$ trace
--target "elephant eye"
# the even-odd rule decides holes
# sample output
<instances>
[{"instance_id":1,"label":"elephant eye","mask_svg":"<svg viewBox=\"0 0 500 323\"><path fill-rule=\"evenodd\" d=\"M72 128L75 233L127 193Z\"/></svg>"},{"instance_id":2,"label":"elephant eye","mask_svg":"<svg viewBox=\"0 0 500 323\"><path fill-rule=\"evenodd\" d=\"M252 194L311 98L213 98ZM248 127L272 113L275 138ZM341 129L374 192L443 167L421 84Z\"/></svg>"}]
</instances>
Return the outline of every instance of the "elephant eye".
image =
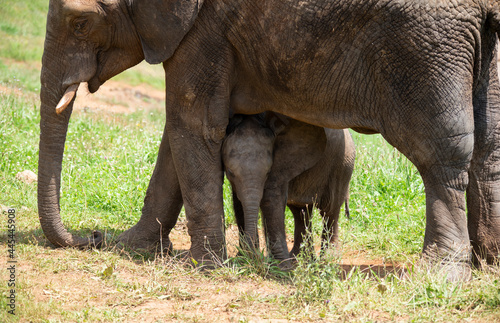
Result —
<instances>
[{"instance_id":1,"label":"elephant eye","mask_svg":"<svg viewBox=\"0 0 500 323\"><path fill-rule=\"evenodd\" d=\"M84 22L79 22L75 24L75 30L79 30L83 29L83 26L84 28L86 22L82 21Z\"/></svg>"},{"instance_id":2,"label":"elephant eye","mask_svg":"<svg viewBox=\"0 0 500 323\"><path fill-rule=\"evenodd\" d=\"M76 35L80 36L86 33L86 31L88 24L88 22L89 21L81 19L83 20L76 20L73 25L74 31Z\"/></svg>"}]
</instances>

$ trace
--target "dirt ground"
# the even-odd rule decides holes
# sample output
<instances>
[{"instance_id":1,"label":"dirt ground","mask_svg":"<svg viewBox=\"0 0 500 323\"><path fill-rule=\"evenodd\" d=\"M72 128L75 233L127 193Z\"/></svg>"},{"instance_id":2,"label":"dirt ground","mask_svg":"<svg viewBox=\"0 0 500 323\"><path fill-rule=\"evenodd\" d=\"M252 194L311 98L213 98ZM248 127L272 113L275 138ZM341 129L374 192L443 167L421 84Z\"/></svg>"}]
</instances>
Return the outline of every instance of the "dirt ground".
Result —
<instances>
[{"instance_id":1,"label":"dirt ground","mask_svg":"<svg viewBox=\"0 0 500 323\"><path fill-rule=\"evenodd\" d=\"M165 95L165 91L155 89L147 85L131 86L122 82L112 81L108 81L94 94L89 93L86 83L82 83L78 90L74 105L74 111L86 111L116 113L130 113L140 109L148 110L155 109L164 109Z\"/></svg>"}]
</instances>

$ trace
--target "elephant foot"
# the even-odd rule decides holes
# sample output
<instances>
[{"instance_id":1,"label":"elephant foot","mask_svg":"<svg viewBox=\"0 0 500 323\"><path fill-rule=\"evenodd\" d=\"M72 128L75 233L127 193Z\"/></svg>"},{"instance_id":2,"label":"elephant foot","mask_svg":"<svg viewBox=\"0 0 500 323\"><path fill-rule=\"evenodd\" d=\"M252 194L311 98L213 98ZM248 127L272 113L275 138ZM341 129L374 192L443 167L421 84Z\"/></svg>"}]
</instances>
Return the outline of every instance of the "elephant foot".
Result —
<instances>
[{"instance_id":1,"label":"elephant foot","mask_svg":"<svg viewBox=\"0 0 500 323\"><path fill-rule=\"evenodd\" d=\"M481 243L481 244L473 242L473 263L476 267L480 268L484 265L496 265L500 264L500 248L496 242L490 243Z\"/></svg>"},{"instance_id":2,"label":"elephant foot","mask_svg":"<svg viewBox=\"0 0 500 323\"><path fill-rule=\"evenodd\" d=\"M317 257L316 253L313 247L307 247L295 248L294 246L290 252L290 257L296 261L300 258L301 258L307 261L314 261L318 258Z\"/></svg>"},{"instance_id":3,"label":"elephant foot","mask_svg":"<svg viewBox=\"0 0 500 323\"><path fill-rule=\"evenodd\" d=\"M296 247L295 244L290 252L290 257L292 257L296 259L301 252L301 251L300 247Z\"/></svg>"},{"instance_id":4,"label":"elephant foot","mask_svg":"<svg viewBox=\"0 0 500 323\"><path fill-rule=\"evenodd\" d=\"M425 249L421 259L428 264L431 272L436 272L437 274L441 274L445 276L447 281L452 282L460 282L469 281L472 277L470 247L465 247L455 254L445 253L440 253L437 247L435 245Z\"/></svg>"},{"instance_id":5,"label":"elephant foot","mask_svg":"<svg viewBox=\"0 0 500 323\"><path fill-rule=\"evenodd\" d=\"M339 263L342 258L342 249L338 243L336 244L329 244L328 246L321 248L320 253L320 258L324 260L330 262L334 262Z\"/></svg>"},{"instance_id":6,"label":"elephant foot","mask_svg":"<svg viewBox=\"0 0 500 323\"><path fill-rule=\"evenodd\" d=\"M297 262L295 258L290 258L280 261L278 264L278 268L281 270L286 272L294 270L297 266Z\"/></svg>"},{"instance_id":7,"label":"elephant foot","mask_svg":"<svg viewBox=\"0 0 500 323\"><path fill-rule=\"evenodd\" d=\"M121 246L132 249L132 250L142 252L151 252L156 253L161 251L170 253L173 249L173 245L167 236L161 237L159 231L154 233L145 230L137 224L131 228L119 235L117 239L118 245Z\"/></svg>"},{"instance_id":8,"label":"elephant foot","mask_svg":"<svg viewBox=\"0 0 500 323\"><path fill-rule=\"evenodd\" d=\"M470 281L472 278L472 274L471 265L467 263L445 263L447 264L443 264L443 269L444 271L447 275L447 280L451 282L459 282Z\"/></svg>"},{"instance_id":9,"label":"elephant foot","mask_svg":"<svg viewBox=\"0 0 500 323\"><path fill-rule=\"evenodd\" d=\"M224 237L223 235L213 235L209 237L204 235L201 239L196 235L191 235L191 246L189 252L190 262L196 267L203 269L214 269L218 267L222 267L227 258L227 254Z\"/></svg>"},{"instance_id":10,"label":"elephant foot","mask_svg":"<svg viewBox=\"0 0 500 323\"><path fill-rule=\"evenodd\" d=\"M91 247L98 248L98 249L102 247L104 239L104 235L99 231L93 231L91 241Z\"/></svg>"},{"instance_id":11,"label":"elephant foot","mask_svg":"<svg viewBox=\"0 0 500 323\"><path fill-rule=\"evenodd\" d=\"M472 268L471 264L467 263L459 262L454 262L443 260L438 263L434 261L430 261L427 259L421 259L424 261L424 265L428 272L434 276L443 277L447 281L451 283L460 282L466 282L471 280L472 276Z\"/></svg>"}]
</instances>

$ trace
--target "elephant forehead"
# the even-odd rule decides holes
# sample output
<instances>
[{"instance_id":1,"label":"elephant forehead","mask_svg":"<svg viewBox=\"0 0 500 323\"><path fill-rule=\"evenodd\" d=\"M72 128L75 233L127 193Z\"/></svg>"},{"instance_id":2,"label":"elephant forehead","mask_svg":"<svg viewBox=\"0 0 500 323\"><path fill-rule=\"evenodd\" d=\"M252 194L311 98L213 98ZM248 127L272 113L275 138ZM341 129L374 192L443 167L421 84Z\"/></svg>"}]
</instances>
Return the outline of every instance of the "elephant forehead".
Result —
<instances>
[{"instance_id":1,"label":"elephant forehead","mask_svg":"<svg viewBox=\"0 0 500 323\"><path fill-rule=\"evenodd\" d=\"M273 139L264 135L253 134L251 135L235 135L228 138L225 146L230 149L230 151L242 153L272 151L273 143Z\"/></svg>"},{"instance_id":2,"label":"elephant forehead","mask_svg":"<svg viewBox=\"0 0 500 323\"><path fill-rule=\"evenodd\" d=\"M272 151L269 149L231 149L228 154L229 158L233 158L241 160L250 160L254 161L260 159L268 159L273 156L272 155Z\"/></svg>"},{"instance_id":3,"label":"elephant forehead","mask_svg":"<svg viewBox=\"0 0 500 323\"><path fill-rule=\"evenodd\" d=\"M62 11L66 14L71 15L72 13L74 14L89 13L94 13L98 12L100 7L98 5L96 1L81 0L79 1L62 1Z\"/></svg>"},{"instance_id":4,"label":"elephant forehead","mask_svg":"<svg viewBox=\"0 0 500 323\"><path fill-rule=\"evenodd\" d=\"M50 1L48 14L47 19L47 30L49 33L51 32L56 34L61 32L60 28L62 28L71 21L77 17L80 17L81 15L98 13L102 11L101 7L98 6L96 1L68 1L54 0Z\"/></svg>"},{"instance_id":5,"label":"elephant forehead","mask_svg":"<svg viewBox=\"0 0 500 323\"><path fill-rule=\"evenodd\" d=\"M234 138L229 138L224 144L222 156L225 164L232 167L240 167L246 164L258 163L263 162L267 164L272 164L273 142L267 138L259 136L251 137L246 137L234 136Z\"/></svg>"}]
</instances>

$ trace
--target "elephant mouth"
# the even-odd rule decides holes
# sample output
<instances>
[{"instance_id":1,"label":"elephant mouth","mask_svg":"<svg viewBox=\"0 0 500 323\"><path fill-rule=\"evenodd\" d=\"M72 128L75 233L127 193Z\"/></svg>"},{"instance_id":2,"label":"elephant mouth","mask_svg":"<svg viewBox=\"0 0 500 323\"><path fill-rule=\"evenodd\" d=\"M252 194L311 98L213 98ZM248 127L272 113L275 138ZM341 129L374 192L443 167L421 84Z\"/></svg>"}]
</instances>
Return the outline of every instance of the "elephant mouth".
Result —
<instances>
[{"instance_id":1,"label":"elephant mouth","mask_svg":"<svg viewBox=\"0 0 500 323\"><path fill-rule=\"evenodd\" d=\"M95 93L100 87L103 83L104 82L101 82L97 76L93 76L88 82L88 89L90 93Z\"/></svg>"}]
</instances>

